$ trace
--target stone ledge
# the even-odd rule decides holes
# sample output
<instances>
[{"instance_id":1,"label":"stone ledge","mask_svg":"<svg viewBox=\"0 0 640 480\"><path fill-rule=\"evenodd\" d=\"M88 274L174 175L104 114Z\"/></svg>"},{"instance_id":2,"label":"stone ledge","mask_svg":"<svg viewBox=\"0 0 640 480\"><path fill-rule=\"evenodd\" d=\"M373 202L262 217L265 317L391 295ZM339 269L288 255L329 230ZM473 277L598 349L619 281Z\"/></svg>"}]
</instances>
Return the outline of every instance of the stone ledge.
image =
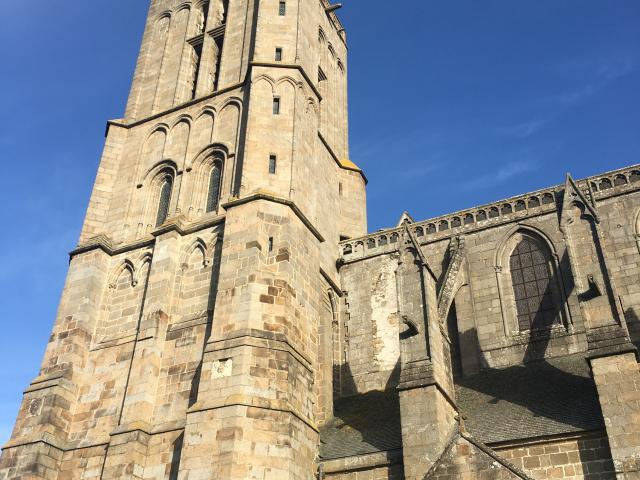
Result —
<instances>
[{"instance_id":1,"label":"stone ledge","mask_svg":"<svg viewBox=\"0 0 640 480\"><path fill-rule=\"evenodd\" d=\"M157 236L167 233L171 231L175 231L182 236L189 235L225 222L225 214L213 217L193 222L188 222L181 216L170 218L167 222L156 229L149 235L131 242L117 245L113 243L112 239L104 234L97 235L81 243L73 250L68 254L72 258L76 256L93 250L100 249L110 256L114 256L144 247L152 246Z\"/></svg>"},{"instance_id":2,"label":"stone ledge","mask_svg":"<svg viewBox=\"0 0 640 480\"><path fill-rule=\"evenodd\" d=\"M338 166L343 169L353 171L361 175L366 185L368 183L368 179L364 173L355 163L350 160L342 160L337 156L328 142L319 131L318 136L321 142Z\"/></svg>"},{"instance_id":3,"label":"stone ledge","mask_svg":"<svg viewBox=\"0 0 640 480\"><path fill-rule=\"evenodd\" d=\"M205 349L205 353L212 353L244 346L271 349L287 352L303 365L304 368L313 373L312 363L311 359L290 343L288 339L282 334L280 334L253 329L235 331L229 338L210 341ZM275 342L280 345L270 345L264 342Z\"/></svg>"},{"instance_id":4,"label":"stone ledge","mask_svg":"<svg viewBox=\"0 0 640 480\"><path fill-rule=\"evenodd\" d=\"M255 201L266 201L283 205L288 206L311 232L321 243L325 242L325 239L306 216L293 201L279 196L276 194L267 190L259 190L256 192L248 195L248 196L230 201L221 206L226 210Z\"/></svg>"},{"instance_id":5,"label":"stone ledge","mask_svg":"<svg viewBox=\"0 0 640 480\"><path fill-rule=\"evenodd\" d=\"M402 463L403 456L402 449L394 449L396 450L383 451L355 456L344 457L325 461L321 461L319 465L321 466L324 473L345 473L360 470L370 469L394 465Z\"/></svg>"},{"instance_id":6,"label":"stone ledge","mask_svg":"<svg viewBox=\"0 0 640 480\"><path fill-rule=\"evenodd\" d=\"M187 410L187 415L195 414L212 410L234 407L242 407L251 408L289 414L295 417L319 434L319 429L317 425L308 418L293 408L287 400L272 400L264 399L238 394L222 399L202 400L197 402Z\"/></svg>"}]
</instances>

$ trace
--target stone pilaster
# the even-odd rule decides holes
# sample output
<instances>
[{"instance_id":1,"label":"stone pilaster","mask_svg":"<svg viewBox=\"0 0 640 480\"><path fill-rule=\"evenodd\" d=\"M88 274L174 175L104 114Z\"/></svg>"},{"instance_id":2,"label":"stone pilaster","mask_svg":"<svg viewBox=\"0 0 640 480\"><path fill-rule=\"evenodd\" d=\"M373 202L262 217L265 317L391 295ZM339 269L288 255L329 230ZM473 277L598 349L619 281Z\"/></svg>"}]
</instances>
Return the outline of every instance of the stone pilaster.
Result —
<instances>
[{"instance_id":1,"label":"stone pilaster","mask_svg":"<svg viewBox=\"0 0 640 480\"><path fill-rule=\"evenodd\" d=\"M397 275L399 302L399 312L406 328L400 333L401 353L401 368L399 389L405 478L409 480L421 480L443 452L457 427L457 411L454 401L449 345L438 314L435 281L428 267L417 242L409 228L405 228L401 245Z\"/></svg>"},{"instance_id":2,"label":"stone pilaster","mask_svg":"<svg viewBox=\"0 0 640 480\"><path fill-rule=\"evenodd\" d=\"M197 402L188 410L179 479L198 478L307 480L312 470L318 433L313 418L315 400L313 384L314 373L311 359L315 357L317 327L319 279L316 247L318 240L288 206L264 200L257 200L232 206L227 205L228 209L212 335L205 352Z\"/></svg>"},{"instance_id":3,"label":"stone pilaster","mask_svg":"<svg viewBox=\"0 0 640 480\"><path fill-rule=\"evenodd\" d=\"M173 224L169 220L158 234L154 247L152 264L142 299L141 314L136 336L118 427L112 433L106 455L103 479L141 478L145 467L146 451L149 441L149 435L153 428L153 419L163 353L166 342L165 338L173 299L174 282L180 256L181 236L172 228Z\"/></svg>"},{"instance_id":4,"label":"stone pilaster","mask_svg":"<svg viewBox=\"0 0 640 480\"><path fill-rule=\"evenodd\" d=\"M581 187L568 175L566 180L561 219L561 228L566 238L580 304L586 319L588 352L594 380L596 384L617 478L622 479L640 478L640 401L640 366L637 360L637 351L630 340L627 328L618 301L615 285L609 271L595 204L592 200L592 193L588 185Z\"/></svg>"},{"instance_id":5,"label":"stone pilaster","mask_svg":"<svg viewBox=\"0 0 640 480\"><path fill-rule=\"evenodd\" d=\"M592 372L597 388L617 478L621 479L640 479L640 365L635 351L629 351L591 359Z\"/></svg>"}]
</instances>

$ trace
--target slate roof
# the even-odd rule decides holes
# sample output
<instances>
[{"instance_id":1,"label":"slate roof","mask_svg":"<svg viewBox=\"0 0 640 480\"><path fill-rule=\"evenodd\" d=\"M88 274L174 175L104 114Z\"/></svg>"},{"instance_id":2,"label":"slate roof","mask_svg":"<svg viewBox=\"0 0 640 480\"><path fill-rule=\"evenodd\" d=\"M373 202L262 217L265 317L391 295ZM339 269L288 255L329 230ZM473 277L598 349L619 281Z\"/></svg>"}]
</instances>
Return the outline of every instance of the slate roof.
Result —
<instances>
[{"instance_id":1,"label":"slate roof","mask_svg":"<svg viewBox=\"0 0 640 480\"><path fill-rule=\"evenodd\" d=\"M582 354L498 369L489 369L469 378L461 379L456 386L456 399L464 417L466 430L482 443L488 444L535 437L601 429L604 427L595 385L590 377L588 364ZM326 460L401 448L400 412L397 391L373 392L339 400L336 404L335 416L321 427L320 457Z\"/></svg>"},{"instance_id":2,"label":"slate roof","mask_svg":"<svg viewBox=\"0 0 640 480\"><path fill-rule=\"evenodd\" d=\"M346 398L337 401L335 407L335 416L320 429L320 457L324 459L331 459L397 449L401 447L401 433L399 399L396 391L386 392L374 391L366 394Z\"/></svg>"},{"instance_id":3,"label":"slate roof","mask_svg":"<svg viewBox=\"0 0 640 480\"><path fill-rule=\"evenodd\" d=\"M588 363L582 355L573 355L565 357L497 370L487 370L478 375L462 380L456 386L456 398L465 420L466 430L485 444L535 437L600 429L604 427L595 385L590 376Z\"/></svg>"}]
</instances>

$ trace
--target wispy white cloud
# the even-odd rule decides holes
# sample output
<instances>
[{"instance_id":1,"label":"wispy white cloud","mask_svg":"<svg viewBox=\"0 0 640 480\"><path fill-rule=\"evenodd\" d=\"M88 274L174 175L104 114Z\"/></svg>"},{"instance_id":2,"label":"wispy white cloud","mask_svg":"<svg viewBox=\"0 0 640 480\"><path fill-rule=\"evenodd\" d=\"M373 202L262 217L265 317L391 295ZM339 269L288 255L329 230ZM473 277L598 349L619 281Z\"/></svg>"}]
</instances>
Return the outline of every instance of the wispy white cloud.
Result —
<instances>
[{"instance_id":1,"label":"wispy white cloud","mask_svg":"<svg viewBox=\"0 0 640 480\"><path fill-rule=\"evenodd\" d=\"M527 160L518 160L503 165L496 170L487 173L465 181L459 184L460 188L469 190L470 189L490 188L504 183L526 173L533 171L535 167L534 162Z\"/></svg>"},{"instance_id":2,"label":"wispy white cloud","mask_svg":"<svg viewBox=\"0 0 640 480\"><path fill-rule=\"evenodd\" d=\"M417 154L424 154L425 149L430 148L434 148L443 144L446 140L441 133L436 131L428 126L421 126L421 128L413 130L389 126L388 130L380 131L373 131L356 143L352 145L351 154L352 159L358 163L363 163L370 159L385 159L389 162L391 158L396 159L406 155Z\"/></svg>"},{"instance_id":3,"label":"wispy white cloud","mask_svg":"<svg viewBox=\"0 0 640 480\"><path fill-rule=\"evenodd\" d=\"M520 139L528 138L537 133L549 123L554 120L555 116L551 115L535 118L524 122L498 128L498 132L499 134Z\"/></svg>"},{"instance_id":4,"label":"wispy white cloud","mask_svg":"<svg viewBox=\"0 0 640 480\"><path fill-rule=\"evenodd\" d=\"M574 86L574 88L550 95L547 99L538 99L537 101L540 105L544 105L547 111L523 120L517 121L509 125L498 127L497 131L499 135L520 139L526 139L536 134L553 122L567 110L577 106L595 96L619 79L634 72L640 64L640 60L634 56L629 55L625 56L598 57L587 59L575 59L559 65L555 68L556 75L578 77L583 81Z\"/></svg>"},{"instance_id":5,"label":"wispy white cloud","mask_svg":"<svg viewBox=\"0 0 640 480\"><path fill-rule=\"evenodd\" d=\"M559 100L562 106L570 107L578 104L597 94L608 87L611 83L633 72L638 66L638 59L634 57L612 58L598 59L586 63L582 68L584 71L585 76L588 80L584 84L576 86L573 90L566 91L559 96Z\"/></svg>"}]
</instances>

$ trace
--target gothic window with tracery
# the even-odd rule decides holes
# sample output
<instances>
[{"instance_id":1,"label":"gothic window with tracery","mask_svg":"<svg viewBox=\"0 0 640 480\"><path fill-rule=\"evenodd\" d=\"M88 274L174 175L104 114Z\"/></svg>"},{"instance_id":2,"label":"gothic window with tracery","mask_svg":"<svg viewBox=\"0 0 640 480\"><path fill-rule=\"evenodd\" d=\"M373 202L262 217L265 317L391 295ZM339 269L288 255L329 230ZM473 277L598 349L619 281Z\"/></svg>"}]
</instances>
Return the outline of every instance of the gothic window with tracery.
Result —
<instances>
[{"instance_id":1,"label":"gothic window with tracery","mask_svg":"<svg viewBox=\"0 0 640 480\"><path fill-rule=\"evenodd\" d=\"M558 310L554 301L554 284L555 280L551 266L551 252L539 242L528 236L523 236L513 251L510 257L510 269L516 305L518 325L520 331L548 329L559 322Z\"/></svg>"},{"instance_id":2,"label":"gothic window with tracery","mask_svg":"<svg viewBox=\"0 0 640 480\"><path fill-rule=\"evenodd\" d=\"M173 183L173 179L170 175L166 175L164 178L160 187L160 192L159 201L156 220L156 227L162 225L166 220L168 216L172 192Z\"/></svg>"},{"instance_id":3,"label":"gothic window with tracery","mask_svg":"<svg viewBox=\"0 0 640 480\"><path fill-rule=\"evenodd\" d=\"M221 181L221 166L219 162L215 162L210 174L209 180L209 184L206 211L207 213L215 211L218 209L220 199Z\"/></svg>"}]
</instances>

